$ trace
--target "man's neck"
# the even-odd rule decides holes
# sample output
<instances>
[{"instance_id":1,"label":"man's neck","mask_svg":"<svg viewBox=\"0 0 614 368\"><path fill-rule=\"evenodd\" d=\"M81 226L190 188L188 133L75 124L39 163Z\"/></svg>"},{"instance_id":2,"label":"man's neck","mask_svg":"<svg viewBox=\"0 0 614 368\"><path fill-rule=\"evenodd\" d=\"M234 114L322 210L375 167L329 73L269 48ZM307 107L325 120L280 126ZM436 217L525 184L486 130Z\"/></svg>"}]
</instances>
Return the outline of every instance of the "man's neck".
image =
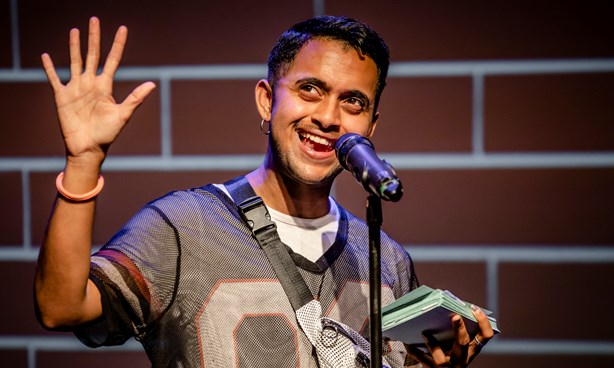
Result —
<instances>
[{"instance_id":1,"label":"man's neck","mask_svg":"<svg viewBox=\"0 0 614 368\"><path fill-rule=\"evenodd\" d=\"M326 215L329 211L329 199L331 184L324 184L320 186L312 186L297 182L262 164L260 167L246 175L247 179L257 195L261 197L268 206L278 211L295 217L304 218L318 218Z\"/></svg>"}]
</instances>

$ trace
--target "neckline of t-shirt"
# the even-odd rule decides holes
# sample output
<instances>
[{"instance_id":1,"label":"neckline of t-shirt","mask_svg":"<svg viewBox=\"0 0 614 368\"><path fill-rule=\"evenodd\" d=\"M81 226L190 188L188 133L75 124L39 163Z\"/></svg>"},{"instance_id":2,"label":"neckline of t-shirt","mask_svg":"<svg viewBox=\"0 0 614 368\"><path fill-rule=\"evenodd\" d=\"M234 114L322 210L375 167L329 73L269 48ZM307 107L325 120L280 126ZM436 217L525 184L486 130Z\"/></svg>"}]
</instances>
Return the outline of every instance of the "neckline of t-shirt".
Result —
<instances>
[{"instance_id":1,"label":"neckline of t-shirt","mask_svg":"<svg viewBox=\"0 0 614 368\"><path fill-rule=\"evenodd\" d=\"M334 200L329 195L329 212L321 217L311 219L298 217L289 215L276 210L268 206L266 206L273 219L288 225L304 228L317 228L335 221L339 221L340 217L338 206ZM214 186L221 190L232 200L231 196L224 184L219 184L215 183Z\"/></svg>"}]
</instances>

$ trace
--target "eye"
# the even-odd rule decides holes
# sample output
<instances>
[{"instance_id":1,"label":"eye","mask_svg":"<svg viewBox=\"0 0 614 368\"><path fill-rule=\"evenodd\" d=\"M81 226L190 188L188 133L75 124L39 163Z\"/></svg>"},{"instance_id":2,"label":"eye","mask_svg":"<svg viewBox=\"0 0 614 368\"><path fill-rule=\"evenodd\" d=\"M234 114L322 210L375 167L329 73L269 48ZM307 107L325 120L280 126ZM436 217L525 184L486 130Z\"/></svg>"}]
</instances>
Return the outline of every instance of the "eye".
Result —
<instances>
[{"instance_id":1,"label":"eye","mask_svg":"<svg viewBox=\"0 0 614 368\"><path fill-rule=\"evenodd\" d=\"M363 112L366 108L367 105L365 101L360 98L356 97L349 97L344 101L344 105L352 112L358 113Z\"/></svg>"},{"instance_id":2,"label":"eye","mask_svg":"<svg viewBox=\"0 0 614 368\"><path fill-rule=\"evenodd\" d=\"M356 105L363 107L365 106L365 105L364 101L358 98L354 97L351 97L346 100L349 104Z\"/></svg>"},{"instance_id":3,"label":"eye","mask_svg":"<svg viewBox=\"0 0 614 368\"><path fill-rule=\"evenodd\" d=\"M321 95L320 91L317 87L312 84L304 84L300 86L299 85L298 91L299 89L299 95L303 98L309 100L313 100L318 99Z\"/></svg>"}]
</instances>

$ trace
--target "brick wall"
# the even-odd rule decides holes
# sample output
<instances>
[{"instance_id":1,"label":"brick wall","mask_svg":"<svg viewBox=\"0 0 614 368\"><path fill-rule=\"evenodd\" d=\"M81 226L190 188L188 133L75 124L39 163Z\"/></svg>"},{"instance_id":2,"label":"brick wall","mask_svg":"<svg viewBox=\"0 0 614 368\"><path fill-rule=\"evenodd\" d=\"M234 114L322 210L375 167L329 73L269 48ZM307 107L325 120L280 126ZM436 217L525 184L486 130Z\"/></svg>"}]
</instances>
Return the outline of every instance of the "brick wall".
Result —
<instances>
[{"instance_id":1,"label":"brick wall","mask_svg":"<svg viewBox=\"0 0 614 368\"><path fill-rule=\"evenodd\" d=\"M388 40L394 58L381 106L381 119L374 141L378 151L395 166L407 190L402 202L384 205L384 228L408 249L414 259L422 283L452 290L460 296L494 310L503 331L472 366L479 367L578 367L611 367L614 363L614 323L609 306L614 285L614 32L614 6L602 1L539 2L342 0L205 2L201 1L165 2L108 1L102 2L22 0L0 1L0 104L3 132L0 154L0 280L0 359L2 366L35 368L96 366L145 367L149 364L136 341L119 348L86 349L70 334L45 332L34 320L31 291L36 256L55 191L53 178L63 168L63 149L50 91L40 67L39 54L49 51L65 79L68 65L67 34L72 25L85 30L89 15L99 15L103 28L103 49L108 50L114 30L122 23L130 27L129 43L115 91L119 100L143 80L154 80L158 87L136 114L114 147L103 169L108 183L100 199L94 242L102 244L141 204L170 190L220 181L259 165L266 143L258 128L259 118L253 102L253 86L265 73L265 58L277 35L290 24L319 13L346 14L369 22ZM361 216L365 194L346 172L336 183L337 199Z\"/></svg>"}]
</instances>

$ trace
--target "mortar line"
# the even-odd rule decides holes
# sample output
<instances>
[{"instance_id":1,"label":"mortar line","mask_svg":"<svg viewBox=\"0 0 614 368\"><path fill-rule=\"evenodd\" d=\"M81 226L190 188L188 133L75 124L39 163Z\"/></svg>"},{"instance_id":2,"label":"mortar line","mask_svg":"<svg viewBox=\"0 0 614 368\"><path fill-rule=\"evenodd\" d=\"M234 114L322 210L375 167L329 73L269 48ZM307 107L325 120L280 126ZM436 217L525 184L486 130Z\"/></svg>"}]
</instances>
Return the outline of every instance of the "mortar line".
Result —
<instances>
[{"instance_id":1,"label":"mortar line","mask_svg":"<svg viewBox=\"0 0 614 368\"><path fill-rule=\"evenodd\" d=\"M30 182L30 173L27 169L21 170L22 192L22 238L23 246L26 251L31 250L32 246L31 233L31 205Z\"/></svg>"},{"instance_id":2,"label":"mortar line","mask_svg":"<svg viewBox=\"0 0 614 368\"><path fill-rule=\"evenodd\" d=\"M11 36L12 62L13 63L12 68L15 72L21 70L20 47L19 37L18 6L18 0L11 0L10 5Z\"/></svg>"}]
</instances>

